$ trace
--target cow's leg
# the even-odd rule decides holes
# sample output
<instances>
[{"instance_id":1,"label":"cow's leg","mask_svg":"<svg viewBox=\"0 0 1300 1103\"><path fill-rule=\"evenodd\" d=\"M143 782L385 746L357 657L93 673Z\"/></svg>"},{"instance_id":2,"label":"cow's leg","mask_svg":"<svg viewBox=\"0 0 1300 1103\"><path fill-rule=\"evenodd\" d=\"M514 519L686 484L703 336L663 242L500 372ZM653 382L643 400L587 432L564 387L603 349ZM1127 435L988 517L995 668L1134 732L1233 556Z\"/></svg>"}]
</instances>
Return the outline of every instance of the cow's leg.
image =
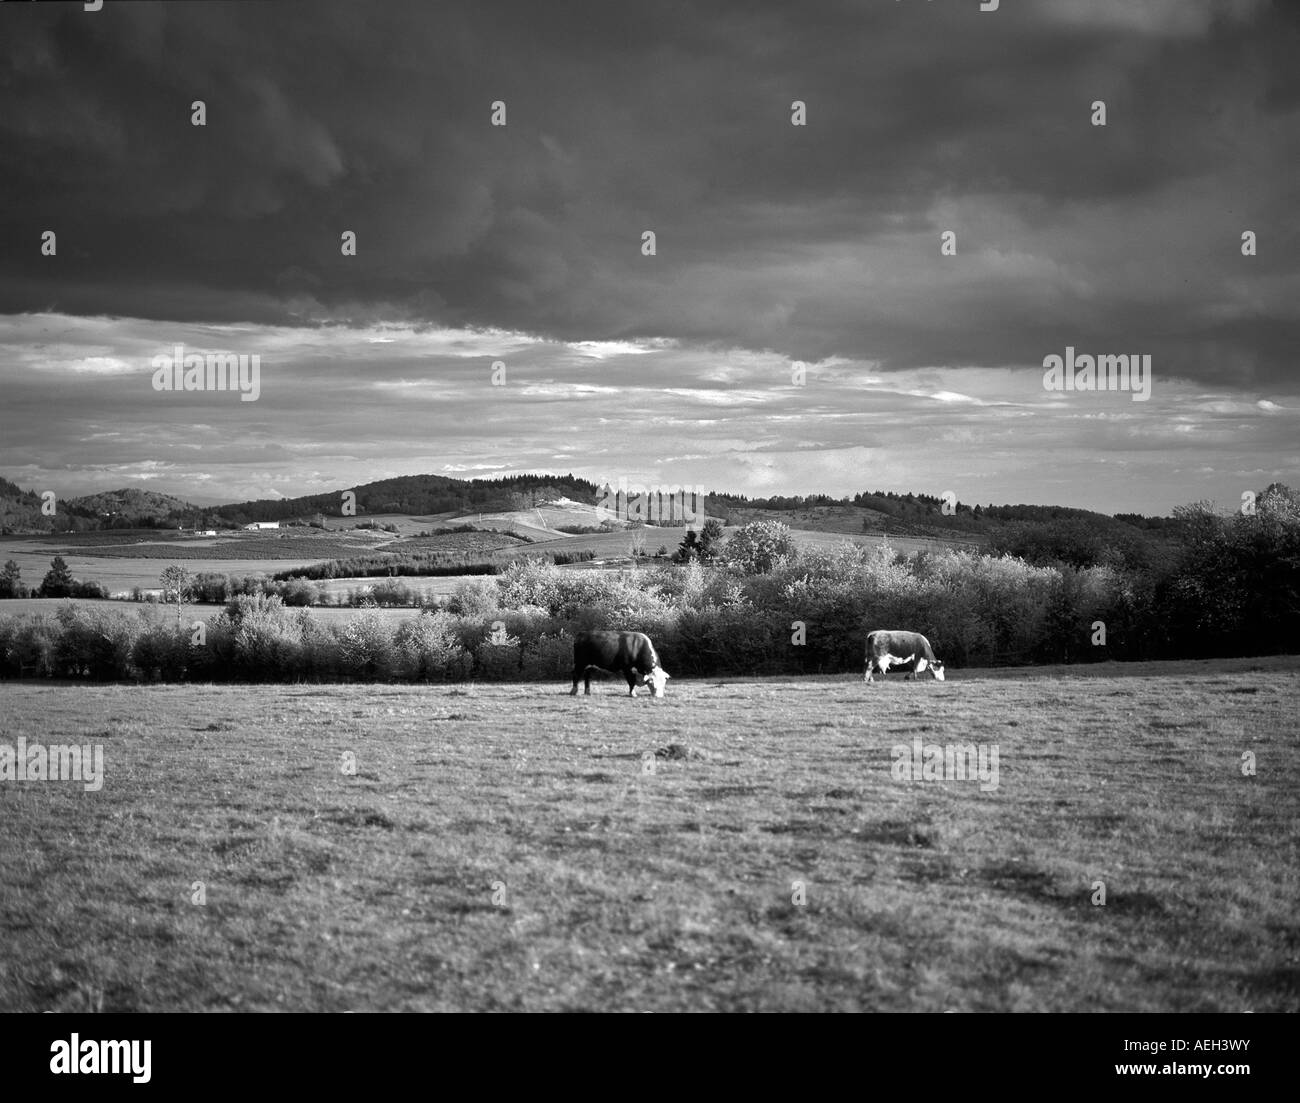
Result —
<instances>
[{"instance_id":1,"label":"cow's leg","mask_svg":"<svg viewBox=\"0 0 1300 1103\"><path fill-rule=\"evenodd\" d=\"M583 674L582 670L576 667L575 668L572 675L573 684L572 685L571 695L578 695L578 684Z\"/></svg>"},{"instance_id":2,"label":"cow's leg","mask_svg":"<svg viewBox=\"0 0 1300 1103\"><path fill-rule=\"evenodd\" d=\"M629 686L629 697L635 697L636 693L637 677L637 673L634 669L624 673Z\"/></svg>"},{"instance_id":3,"label":"cow's leg","mask_svg":"<svg viewBox=\"0 0 1300 1103\"><path fill-rule=\"evenodd\" d=\"M869 659L866 665L866 670L864 678L864 682L871 683L873 680L872 674L873 674L874 661Z\"/></svg>"},{"instance_id":4,"label":"cow's leg","mask_svg":"<svg viewBox=\"0 0 1300 1103\"><path fill-rule=\"evenodd\" d=\"M591 667L587 667L584 672L584 691L585 695L590 695Z\"/></svg>"}]
</instances>

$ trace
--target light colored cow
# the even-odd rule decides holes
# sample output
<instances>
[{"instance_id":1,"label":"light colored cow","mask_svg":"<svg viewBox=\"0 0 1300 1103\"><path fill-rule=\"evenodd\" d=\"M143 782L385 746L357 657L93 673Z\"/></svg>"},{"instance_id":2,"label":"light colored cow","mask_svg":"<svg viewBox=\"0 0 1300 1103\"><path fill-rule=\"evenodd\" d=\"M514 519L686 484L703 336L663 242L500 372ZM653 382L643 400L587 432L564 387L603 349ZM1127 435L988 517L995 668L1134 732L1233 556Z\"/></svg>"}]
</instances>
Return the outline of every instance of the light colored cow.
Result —
<instances>
[{"instance_id":1,"label":"light colored cow","mask_svg":"<svg viewBox=\"0 0 1300 1103\"><path fill-rule=\"evenodd\" d=\"M937 660L927 638L916 632L892 630L876 630L867 635L864 682L873 682L873 670L885 675L891 665L901 665L915 661L915 673L920 674L928 669L936 680L944 681L944 664ZM906 677L911 680L914 672L909 672Z\"/></svg>"}]
</instances>

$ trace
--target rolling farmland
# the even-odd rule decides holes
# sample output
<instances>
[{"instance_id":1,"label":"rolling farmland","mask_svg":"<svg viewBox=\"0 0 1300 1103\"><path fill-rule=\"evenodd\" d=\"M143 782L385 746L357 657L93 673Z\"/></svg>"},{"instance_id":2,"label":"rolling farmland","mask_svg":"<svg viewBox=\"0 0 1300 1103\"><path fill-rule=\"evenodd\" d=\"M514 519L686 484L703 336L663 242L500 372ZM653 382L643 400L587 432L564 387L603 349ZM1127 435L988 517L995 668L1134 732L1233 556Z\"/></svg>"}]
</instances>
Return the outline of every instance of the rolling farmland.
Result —
<instances>
[{"instance_id":1,"label":"rolling farmland","mask_svg":"<svg viewBox=\"0 0 1300 1103\"><path fill-rule=\"evenodd\" d=\"M139 588L157 591L162 569L177 562L192 573L215 572L242 575L267 574L304 567L327 560L388 553L445 552L503 562L520 555L593 550L599 558L620 566L629 562L635 547L653 555L662 545L673 553L685 535L685 528L650 527L612 532L571 535L526 525L523 521L537 510L486 517L483 526L499 525L502 532L451 533L421 538L416 533L476 521L479 516L410 518L382 514L365 520L399 526L399 535L380 530L292 528L270 533L225 533L215 538L181 537L171 532L106 532L0 537L0 561L15 560L27 585L37 587L55 555L62 555L77 579L102 583L112 594ZM798 529L790 533L801 548L829 548L846 540L872 546L887 538L877 534L830 532ZM890 546L909 554L922 550L938 550L955 545L934 539L889 536ZM407 576L408 585L435 586L435 592L450 592L446 578ZM510 527L533 538L528 544L502 534Z\"/></svg>"}]
</instances>

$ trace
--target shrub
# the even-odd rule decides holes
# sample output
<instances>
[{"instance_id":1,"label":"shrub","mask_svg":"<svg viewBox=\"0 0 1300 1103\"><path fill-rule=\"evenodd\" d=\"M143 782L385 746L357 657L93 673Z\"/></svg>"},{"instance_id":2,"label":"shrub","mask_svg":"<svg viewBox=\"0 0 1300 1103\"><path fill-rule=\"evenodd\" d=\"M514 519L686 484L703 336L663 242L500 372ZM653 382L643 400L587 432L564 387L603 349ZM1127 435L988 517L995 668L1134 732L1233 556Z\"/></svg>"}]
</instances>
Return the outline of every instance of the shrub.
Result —
<instances>
[{"instance_id":1,"label":"shrub","mask_svg":"<svg viewBox=\"0 0 1300 1103\"><path fill-rule=\"evenodd\" d=\"M10 654L20 623L19 618L11 616L0 616L0 676L12 676L18 673L17 666Z\"/></svg>"},{"instance_id":2,"label":"shrub","mask_svg":"<svg viewBox=\"0 0 1300 1103\"><path fill-rule=\"evenodd\" d=\"M285 610L279 597L258 594L236 596L226 611L234 626L234 646L233 663L235 671L243 676L261 680L291 679L302 675L305 665L300 622Z\"/></svg>"},{"instance_id":3,"label":"shrub","mask_svg":"<svg viewBox=\"0 0 1300 1103\"><path fill-rule=\"evenodd\" d=\"M521 676L521 650L519 640L507 636L504 641L495 643L490 640L485 640L476 654L475 675L488 680L518 680Z\"/></svg>"},{"instance_id":4,"label":"shrub","mask_svg":"<svg viewBox=\"0 0 1300 1103\"><path fill-rule=\"evenodd\" d=\"M88 610L73 603L59 609L55 615L59 630L55 652L57 672L76 677L85 676L97 679L127 678L132 672L131 664L132 650L142 622L101 610Z\"/></svg>"},{"instance_id":5,"label":"shrub","mask_svg":"<svg viewBox=\"0 0 1300 1103\"><path fill-rule=\"evenodd\" d=\"M469 618L480 618L490 616L498 610L498 588L495 583L475 580L459 582L448 604L448 609L455 614Z\"/></svg>"},{"instance_id":6,"label":"shrub","mask_svg":"<svg viewBox=\"0 0 1300 1103\"><path fill-rule=\"evenodd\" d=\"M397 672L404 678L425 681L458 680L467 677L472 667L472 657L462 644L457 633L454 618L444 613L415 616L399 626L394 642Z\"/></svg>"},{"instance_id":7,"label":"shrub","mask_svg":"<svg viewBox=\"0 0 1300 1103\"><path fill-rule=\"evenodd\" d=\"M591 561L597 558L597 552L591 549L584 550L560 551L552 553L552 560L555 565L561 565Z\"/></svg>"},{"instance_id":8,"label":"shrub","mask_svg":"<svg viewBox=\"0 0 1300 1103\"><path fill-rule=\"evenodd\" d=\"M554 679L567 679L572 672L574 657L572 637L566 634L544 635L524 648L522 655L522 675L525 680L548 681Z\"/></svg>"},{"instance_id":9,"label":"shrub","mask_svg":"<svg viewBox=\"0 0 1300 1103\"><path fill-rule=\"evenodd\" d=\"M131 655L133 665L146 680L176 681L183 678L191 663L190 631L186 629L177 629L174 624L164 621L152 621L142 625L142 629L135 640Z\"/></svg>"},{"instance_id":10,"label":"shrub","mask_svg":"<svg viewBox=\"0 0 1300 1103\"><path fill-rule=\"evenodd\" d=\"M556 604L559 582L561 574L537 557L520 557L508 564L496 581L496 599L490 612L495 612L496 607L515 608L526 605L540 607L553 612ZM462 606L466 615L472 615L476 612ZM486 610L480 615L489 615Z\"/></svg>"},{"instance_id":11,"label":"shrub","mask_svg":"<svg viewBox=\"0 0 1300 1103\"><path fill-rule=\"evenodd\" d=\"M682 611L679 618L678 627L681 639L690 641L689 649L666 651L660 656L665 668L669 668L669 653L678 670L669 672L703 675L716 674L772 673L787 668L790 660L789 632L779 616L740 607Z\"/></svg>"},{"instance_id":12,"label":"shrub","mask_svg":"<svg viewBox=\"0 0 1300 1103\"><path fill-rule=\"evenodd\" d=\"M393 674L395 662L392 633L387 622L377 611L367 611L334 628L339 648L339 658L342 671L345 675L365 680L384 680Z\"/></svg>"},{"instance_id":13,"label":"shrub","mask_svg":"<svg viewBox=\"0 0 1300 1103\"><path fill-rule=\"evenodd\" d=\"M191 594L194 601L208 603L220 603L229 600L231 592L227 575L215 572L201 572L194 577L191 583Z\"/></svg>"},{"instance_id":14,"label":"shrub","mask_svg":"<svg viewBox=\"0 0 1300 1103\"><path fill-rule=\"evenodd\" d=\"M276 592L286 606L299 607L306 607L317 603L320 595L320 590L316 584L308 580L299 578L289 580L276 584Z\"/></svg>"},{"instance_id":15,"label":"shrub","mask_svg":"<svg viewBox=\"0 0 1300 1103\"><path fill-rule=\"evenodd\" d=\"M19 676L49 676L56 672L56 655L59 633L58 625L44 614L21 620L13 633L6 653L8 661Z\"/></svg>"},{"instance_id":16,"label":"shrub","mask_svg":"<svg viewBox=\"0 0 1300 1103\"><path fill-rule=\"evenodd\" d=\"M207 620L205 627L205 641L202 647L192 648L188 657L189 667L194 676L211 680L225 680L236 676L236 648L235 643L238 626L228 613L224 612Z\"/></svg>"},{"instance_id":17,"label":"shrub","mask_svg":"<svg viewBox=\"0 0 1300 1103\"><path fill-rule=\"evenodd\" d=\"M546 609L535 606L526 605L515 609L499 610L488 625L495 630L499 628L499 633L517 639L524 648L532 646L544 635L562 630L563 625L550 615Z\"/></svg>"},{"instance_id":18,"label":"shrub","mask_svg":"<svg viewBox=\"0 0 1300 1103\"><path fill-rule=\"evenodd\" d=\"M419 603L419 595L409 587L395 578L389 578L377 583L372 587L371 596L376 604L382 606L411 606Z\"/></svg>"},{"instance_id":19,"label":"shrub","mask_svg":"<svg viewBox=\"0 0 1300 1103\"><path fill-rule=\"evenodd\" d=\"M787 525L777 521L756 521L742 526L724 543L723 558L726 565L741 574L749 575L766 573L782 561L794 557L798 551Z\"/></svg>"},{"instance_id":20,"label":"shrub","mask_svg":"<svg viewBox=\"0 0 1300 1103\"><path fill-rule=\"evenodd\" d=\"M297 615L297 619L302 649L302 672L305 677L324 678L338 676L342 669L341 650L338 635L319 619L303 608Z\"/></svg>"}]
</instances>

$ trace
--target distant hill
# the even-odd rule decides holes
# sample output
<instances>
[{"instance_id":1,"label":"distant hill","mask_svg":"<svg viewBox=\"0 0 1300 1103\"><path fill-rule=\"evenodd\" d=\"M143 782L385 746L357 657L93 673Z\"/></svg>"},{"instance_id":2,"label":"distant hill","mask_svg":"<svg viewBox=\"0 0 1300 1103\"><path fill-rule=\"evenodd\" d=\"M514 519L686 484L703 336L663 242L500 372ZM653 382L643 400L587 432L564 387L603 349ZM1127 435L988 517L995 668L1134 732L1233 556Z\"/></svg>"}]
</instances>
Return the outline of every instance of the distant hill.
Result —
<instances>
[{"instance_id":1,"label":"distant hill","mask_svg":"<svg viewBox=\"0 0 1300 1103\"><path fill-rule=\"evenodd\" d=\"M94 517L74 505L72 500L54 500L54 512L52 516L43 512L44 498L38 492L25 490L8 480L0 478L0 534L22 534L83 531L100 527Z\"/></svg>"},{"instance_id":2,"label":"distant hill","mask_svg":"<svg viewBox=\"0 0 1300 1103\"><path fill-rule=\"evenodd\" d=\"M1072 521L1093 521L1124 524L1137 528L1160 528L1168 520L1128 514L1113 518L1105 514L1074 507L1035 505L981 505L958 501L947 507L943 498L924 494L872 491L838 499L826 495L751 497L713 492L707 498L710 513L742 521L784 512L806 527L824 527L813 523L821 517L833 531L880 531L926 537L986 534L1010 522L1038 523Z\"/></svg>"},{"instance_id":3,"label":"distant hill","mask_svg":"<svg viewBox=\"0 0 1300 1103\"><path fill-rule=\"evenodd\" d=\"M466 520L480 529L518 531L536 539L554 539L562 533L591 533L625 526L595 512L601 487L575 475L531 474L467 481L443 475L403 476L301 497L199 506L171 495L129 488L60 501L54 518L41 514L41 496L0 478L0 530L11 533L42 533L117 528L230 528L258 521L320 521L328 526L382 516L420 520L421 527ZM1082 566L1119 561L1141 566L1160 559L1176 540L1180 523L1176 518L1149 518L1129 514L1113 517L1087 510L1061 506L950 504L933 495L866 490L850 498L823 495L758 497L712 492L705 497L705 514L733 526L757 520L779 520L795 530L857 536L875 534L980 545L995 553L1011 553L1037 563L1064 561ZM342 514L344 490L355 493L355 514Z\"/></svg>"},{"instance_id":4,"label":"distant hill","mask_svg":"<svg viewBox=\"0 0 1300 1103\"><path fill-rule=\"evenodd\" d=\"M13 482L0 477L0 533L19 534L86 531L115 528L150 528L173 527L186 522L193 524L205 512L181 499L152 491L129 488L64 499L55 499L54 515L47 515L42 508L44 500L40 493L23 489Z\"/></svg>"},{"instance_id":5,"label":"distant hill","mask_svg":"<svg viewBox=\"0 0 1300 1103\"><path fill-rule=\"evenodd\" d=\"M48 532L52 531L51 519L41 515L41 498L32 492L24 490L8 480L0 478L0 533Z\"/></svg>"},{"instance_id":6,"label":"distant hill","mask_svg":"<svg viewBox=\"0 0 1300 1103\"><path fill-rule=\"evenodd\" d=\"M213 512L235 524L311 517L318 513L328 517L341 516L343 490L354 492L356 515L379 514L427 514L511 511L531 508L542 502L562 498L595 504L597 485L569 474L564 476L544 475L521 475L488 480L463 480L437 475L405 476L314 495L276 500L259 500L219 506Z\"/></svg>"},{"instance_id":7,"label":"distant hill","mask_svg":"<svg viewBox=\"0 0 1300 1103\"><path fill-rule=\"evenodd\" d=\"M137 488L124 488L70 499L66 503L67 507L82 514L99 518L107 527L150 527L167 523L174 516L198 513L197 507L177 497Z\"/></svg>"}]
</instances>

